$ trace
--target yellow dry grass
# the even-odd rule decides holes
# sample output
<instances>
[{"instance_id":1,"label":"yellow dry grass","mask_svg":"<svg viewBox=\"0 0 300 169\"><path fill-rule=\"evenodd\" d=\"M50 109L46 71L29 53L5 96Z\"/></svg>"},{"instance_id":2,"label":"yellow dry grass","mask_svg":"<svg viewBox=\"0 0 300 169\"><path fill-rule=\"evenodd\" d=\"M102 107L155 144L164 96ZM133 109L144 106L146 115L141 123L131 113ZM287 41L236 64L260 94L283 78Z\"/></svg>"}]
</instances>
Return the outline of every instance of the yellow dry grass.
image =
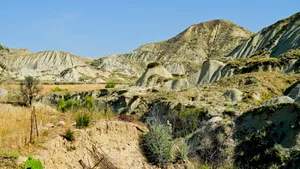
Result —
<instances>
[{"instance_id":1,"label":"yellow dry grass","mask_svg":"<svg viewBox=\"0 0 300 169\"><path fill-rule=\"evenodd\" d=\"M36 112L39 131L40 136L34 138L34 144L29 144L30 131L31 125L30 121L31 116L32 108L23 107L10 105L6 104L0 104L0 150L7 150L11 151L13 150L26 153L30 153L30 151L39 146L39 144L46 141L52 137L58 134L62 135L69 128L76 128L70 125L74 123L77 116L82 113L86 113L90 115L92 122L99 120L108 119L117 119L117 116L109 109L106 115L102 112L89 112L85 110L81 110L77 112L68 112L62 113L49 106L47 106L41 103L35 103L34 105ZM57 127L50 129L44 127L49 123L54 124L62 120L67 124L64 126ZM35 130L34 133L35 136Z\"/></svg>"},{"instance_id":2,"label":"yellow dry grass","mask_svg":"<svg viewBox=\"0 0 300 169\"><path fill-rule=\"evenodd\" d=\"M45 94L51 92L51 90L57 87L61 88L62 89L68 89L68 91L78 91L95 90L105 88L105 84L68 84L64 85L41 85L42 89L41 94ZM8 90L10 89L14 90L18 90L19 89L19 85L13 84L9 85L5 84L4 83L1 87Z\"/></svg>"},{"instance_id":3,"label":"yellow dry grass","mask_svg":"<svg viewBox=\"0 0 300 169\"><path fill-rule=\"evenodd\" d=\"M10 105L4 104L0 104L0 125L1 123L0 130L0 149L20 149L26 145L29 141L30 129L30 125L31 109L24 107L18 107ZM35 103L37 119L38 126L43 126L44 126L48 123L54 123L57 119L57 118L60 113L50 107L37 103L36 105ZM40 128L40 133L42 131L41 127ZM43 133L39 134L43 135Z\"/></svg>"}]
</instances>

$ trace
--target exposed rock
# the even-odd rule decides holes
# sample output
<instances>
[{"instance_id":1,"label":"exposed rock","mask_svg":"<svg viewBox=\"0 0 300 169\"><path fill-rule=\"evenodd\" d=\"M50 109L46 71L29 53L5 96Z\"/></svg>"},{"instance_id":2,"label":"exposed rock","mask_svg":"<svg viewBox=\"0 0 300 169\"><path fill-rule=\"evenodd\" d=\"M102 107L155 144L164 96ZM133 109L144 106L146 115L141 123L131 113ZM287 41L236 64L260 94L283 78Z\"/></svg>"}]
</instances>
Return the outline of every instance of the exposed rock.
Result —
<instances>
[{"instance_id":1,"label":"exposed rock","mask_svg":"<svg viewBox=\"0 0 300 169\"><path fill-rule=\"evenodd\" d=\"M146 69L146 70L138 80L136 83L137 86L148 87L153 86L157 86L163 84L164 80L168 79L173 78L172 74L167 71L163 66L159 65L158 66L154 66L156 67Z\"/></svg>"},{"instance_id":2,"label":"exposed rock","mask_svg":"<svg viewBox=\"0 0 300 169\"><path fill-rule=\"evenodd\" d=\"M279 58L253 58L246 60L227 60L226 63L214 60L210 60L205 62L200 70L194 73L189 76L189 83L193 86L203 86L211 84L223 78L229 77L234 75L255 72L271 72L292 73L296 73L298 70L300 65L299 63L300 55L294 58L290 58L287 56L283 56Z\"/></svg>"},{"instance_id":3,"label":"exposed rock","mask_svg":"<svg viewBox=\"0 0 300 169\"><path fill-rule=\"evenodd\" d=\"M46 127L49 128L54 128L56 126L54 125L55 124L50 123L46 124Z\"/></svg>"},{"instance_id":4,"label":"exposed rock","mask_svg":"<svg viewBox=\"0 0 300 169\"><path fill-rule=\"evenodd\" d=\"M132 76L139 77L144 69L144 65L133 61L127 60L129 59L124 58L124 55L109 55L111 56L102 57L94 61L93 61L92 65L99 69L115 72L115 73L118 72L122 73L128 76Z\"/></svg>"},{"instance_id":5,"label":"exposed rock","mask_svg":"<svg viewBox=\"0 0 300 169\"><path fill-rule=\"evenodd\" d=\"M293 103L294 101L293 99L287 96L283 96L279 97L266 101L263 102L262 105L270 105L274 104L289 103Z\"/></svg>"},{"instance_id":6,"label":"exposed rock","mask_svg":"<svg viewBox=\"0 0 300 169\"><path fill-rule=\"evenodd\" d=\"M300 102L300 81L298 81L298 82L291 86L288 90L286 94L288 96L293 99L297 102Z\"/></svg>"},{"instance_id":7,"label":"exposed rock","mask_svg":"<svg viewBox=\"0 0 300 169\"><path fill-rule=\"evenodd\" d=\"M66 123L63 121L58 121L56 124L56 126L65 126Z\"/></svg>"},{"instance_id":8,"label":"exposed rock","mask_svg":"<svg viewBox=\"0 0 300 169\"><path fill-rule=\"evenodd\" d=\"M296 49L300 47L300 12L288 18L281 20L270 26L265 28L258 33L246 42L236 48L229 56L236 58L248 58L254 55L258 55L265 54L269 55L272 57L277 57L282 54L287 52L292 49Z\"/></svg>"},{"instance_id":9,"label":"exposed rock","mask_svg":"<svg viewBox=\"0 0 300 169\"><path fill-rule=\"evenodd\" d=\"M227 20L213 20L193 25L176 36L163 42L151 43L143 45L131 52L123 55L113 55L106 57L104 57L95 62L98 67L121 71L127 70L131 73L142 72L146 65L151 62L158 61L162 63L171 74L185 74L198 70L204 61L209 58L226 56L242 42L246 41L252 34L251 32Z\"/></svg>"},{"instance_id":10,"label":"exposed rock","mask_svg":"<svg viewBox=\"0 0 300 169\"><path fill-rule=\"evenodd\" d=\"M228 98L231 104L234 105L238 103L238 102L242 100L242 97L243 93L237 89L234 88L234 89L229 90L224 93L224 96Z\"/></svg>"},{"instance_id":11,"label":"exposed rock","mask_svg":"<svg viewBox=\"0 0 300 169\"><path fill-rule=\"evenodd\" d=\"M65 70L60 73L60 77L61 81L73 82L84 81L93 81L91 80L97 77L96 71L91 69L90 67L86 66L82 66L78 67L79 66L71 68Z\"/></svg>"},{"instance_id":12,"label":"exposed rock","mask_svg":"<svg viewBox=\"0 0 300 169\"><path fill-rule=\"evenodd\" d=\"M187 78L180 78L176 79L168 81L164 84L161 86L164 88L175 91L180 91L184 89L186 89L190 87Z\"/></svg>"},{"instance_id":13,"label":"exposed rock","mask_svg":"<svg viewBox=\"0 0 300 169\"><path fill-rule=\"evenodd\" d=\"M189 81L191 85L192 84L198 86L208 85L222 78L229 77L227 76L232 76L234 73L234 69L230 67L226 66L226 64L215 60L211 60L204 62L204 63L201 69L197 72L193 74L189 77Z\"/></svg>"}]
</instances>

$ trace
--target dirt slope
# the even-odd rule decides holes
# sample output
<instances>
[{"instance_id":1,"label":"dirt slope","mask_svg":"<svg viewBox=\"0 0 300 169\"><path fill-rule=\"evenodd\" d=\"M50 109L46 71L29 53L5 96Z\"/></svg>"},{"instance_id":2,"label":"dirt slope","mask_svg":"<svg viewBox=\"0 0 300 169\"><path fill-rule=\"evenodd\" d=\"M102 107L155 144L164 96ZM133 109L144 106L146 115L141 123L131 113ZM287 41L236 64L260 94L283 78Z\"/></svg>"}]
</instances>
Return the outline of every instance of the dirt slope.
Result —
<instances>
[{"instance_id":1,"label":"dirt slope","mask_svg":"<svg viewBox=\"0 0 300 169\"><path fill-rule=\"evenodd\" d=\"M65 140L60 136L58 136L45 144L36 157L42 161L46 169L58 168L73 169L83 169L79 163L80 159L86 165L92 167L96 165L97 161L93 161L93 157L89 151L96 147L101 154L105 156L105 163L112 164L116 167L122 169L144 169L153 168L148 164L146 159L141 152L139 145L139 136L147 129L142 126L132 123L120 121L103 121L97 122L93 127L83 130L75 130L75 142L69 142ZM107 168L104 163L100 163L101 167Z\"/></svg>"}]
</instances>

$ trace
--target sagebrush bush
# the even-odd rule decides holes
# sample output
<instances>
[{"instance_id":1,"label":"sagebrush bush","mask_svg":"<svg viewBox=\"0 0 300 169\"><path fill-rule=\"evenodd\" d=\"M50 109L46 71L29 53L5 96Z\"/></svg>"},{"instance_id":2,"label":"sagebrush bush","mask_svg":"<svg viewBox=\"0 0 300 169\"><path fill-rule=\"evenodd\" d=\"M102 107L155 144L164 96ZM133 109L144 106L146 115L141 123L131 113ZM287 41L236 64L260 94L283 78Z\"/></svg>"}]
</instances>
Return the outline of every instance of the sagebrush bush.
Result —
<instances>
[{"instance_id":1,"label":"sagebrush bush","mask_svg":"<svg viewBox=\"0 0 300 169\"><path fill-rule=\"evenodd\" d=\"M57 102L57 109L60 111L65 112L65 101L62 97L62 99L58 99L60 100Z\"/></svg>"},{"instance_id":2,"label":"sagebrush bush","mask_svg":"<svg viewBox=\"0 0 300 169\"><path fill-rule=\"evenodd\" d=\"M144 136L142 140L142 147L144 151L144 153L148 159L152 164L160 166L160 167L171 161L172 159L171 151L172 147L172 136L168 128L160 124L154 124L149 127L149 132L145 135Z\"/></svg>"},{"instance_id":3,"label":"sagebrush bush","mask_svg":"<svg viewBox=\"0 0 300 169\"><path fill-rule=\"evenodd\" d=\"M256 133L255 133L248 138L239 143L236 147L235 157L235 161L234 161L236 166L242 168L268 168L275 165L280 165L286 162L288 158L288 155L285 149L284 149L279 145L276 144L277 141L274 136L280 135L274 130L274 123L264 128Z\"/></svg>"},{"instance_id":4,"label":"sagebrush bush","mask_svg":"<svg viewBox=\"0 0 300 169\"><path fill-rule=\"evenodd\" d=\"M76 109L80 106L80 101L76 101L72 99L66 100L65 102L65 99L60 99L57 104L57 109L60 111L64 112L68 111L72 111Z\"/></svg>"},{"instance_id":5,"label":"sagebrush bush","mask_svg":"<svg viewBox=\"0 0 300 169\"><path fill-rule=\"evenodd\" d=\"M114 81L111 81L107 83L105 87L106 88L115 88L116 84Z\"/></svg>"},{"instance_id":6,"label":"sagebrush bush","mask_svg":"<svg viewBox=\"0 0 300 169\"><path fill-rule=\"evenodd\" d=\"M75 139L74 132L70 129L68 129L63 136L63 138L64 138L69 141L74 141Z\"/></svg>"},{"instance_id":7,"label":"sagebrush bush","mask_svg":"<svg viewBox=\"0 0 300 169\"><path fill-rule=\"evenodd\" d=\"M189 147L183 138L178 138L180 139L175 140L174 145L174 159L176 162L179 161L184 162L188 160Z\"/></svg>"},{"instance_id":8,"label":"sagebrush bush","mask_svg":"<svg viewBox=\"0 0 300 169\"><path fill-rule=\"evenodd\" d=\"M43 169L43 167L42 163L38 160L34 159L33 157L29 157L25 163L24 168L25 169Z\"/></svg>"},{"instance_id":9,"label":"sagebrush bush","mask_svg":"<svg viewBox=\"0 0 300 169\"><path fill-rule=\"evenodd\" d=\"M91 120L89 115L85 113L80 113L76 118L76 127L80 129L89 126Z\"/></svg>"},{"instance_id":10,"label":"sagebrush bush","mask_svg":"<svg viewBox=\"0 0 300 169\"><path fill-rule=\"evenodd\" d=\"M65 102L65 107L66 111L72 111L80 106L80 101L75 101L74 99L70 99L66 101Z\"/></svg>"},{"instance_id":11,"label":"sagebrush bush","mask_svg":"<svg viewBox=\"0 0 300 169\"><path fill-rule=\"evenodd\" d=\"M85 108L89 110L90 110L90 111L95 109L95 99L92 97L86 97L86 98L83 105L84 107Z\"/></svg>"},{"instance_id":12,"label":"sagebrush bush","mask_svg":"<svg viewBox=\"0 0 300 169\"><path fill-rule=\"evenodd\" d=\"M173 129L173 136L176 138L184 137L189 134L197 130L199 122L204 114L204 113L203 109L185 109L178 113L171 113L173 114L169 115L168 120L172 123Z\"/></svg>"}]
</instances>

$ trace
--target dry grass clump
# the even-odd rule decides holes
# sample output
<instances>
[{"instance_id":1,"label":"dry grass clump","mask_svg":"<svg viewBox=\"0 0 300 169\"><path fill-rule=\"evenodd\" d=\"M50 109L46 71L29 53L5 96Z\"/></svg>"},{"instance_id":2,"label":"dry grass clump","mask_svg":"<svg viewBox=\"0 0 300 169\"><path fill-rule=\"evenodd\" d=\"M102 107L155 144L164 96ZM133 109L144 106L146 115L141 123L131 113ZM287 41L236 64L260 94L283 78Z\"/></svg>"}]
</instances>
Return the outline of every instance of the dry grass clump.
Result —
<instances>
[{"instance_id":1,"label":"dry grass clump","mask_svg":"<svg viewBox=\"0 0 300 169\"><path fill-rule=\"evenodd\" d=\"M0 149L21 149L28 144L29 140L30 130L30 124L31 110L30 108L14 106L5 104L0 104L0 125L1 123L0 130ZM34 105L36 109L37 121L39 128L41 137L43 137L42 128L41 126L45 126L48 123L53 123L57 121L58 116L60 113L48 106L38 103Z\"/></svg>"}]
</instances>

